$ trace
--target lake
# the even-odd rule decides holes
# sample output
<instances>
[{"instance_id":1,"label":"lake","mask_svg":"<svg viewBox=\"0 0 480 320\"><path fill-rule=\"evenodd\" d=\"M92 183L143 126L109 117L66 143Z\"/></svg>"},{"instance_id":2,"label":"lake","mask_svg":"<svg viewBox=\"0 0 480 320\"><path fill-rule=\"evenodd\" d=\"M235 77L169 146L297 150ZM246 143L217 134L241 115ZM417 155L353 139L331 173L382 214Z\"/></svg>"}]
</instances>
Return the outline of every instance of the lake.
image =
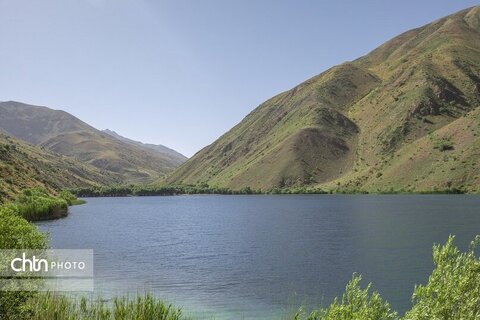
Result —
<instances>
[{"instance_id":1,"label":"lake","mask_svg":"<svg viewBox=\"0 0 480 320\"><path fill-rule=\"evenodd\" d=\"M41 230L50 232L52 248L81 249L95 249L95 293L110 297L116 294L152 292L157 296L184 308L185 313L200 319L281 319L301 305L312 307L329 304L334 296L341 295L353 272L363 274L363 285L373 281L374 288L397 310L402 312L410 307L410 297L416 283L425 283L433 267L432 258L432 243L444 243L450 234L455 234L457 244L464 250L476 234L480 234L480 197L461 195L255 195L251 196L194 195L184 196L108 198L87 198L87 204L70 208L70 215L63 219L37 223Z\"/></svg>"}]
</instances>

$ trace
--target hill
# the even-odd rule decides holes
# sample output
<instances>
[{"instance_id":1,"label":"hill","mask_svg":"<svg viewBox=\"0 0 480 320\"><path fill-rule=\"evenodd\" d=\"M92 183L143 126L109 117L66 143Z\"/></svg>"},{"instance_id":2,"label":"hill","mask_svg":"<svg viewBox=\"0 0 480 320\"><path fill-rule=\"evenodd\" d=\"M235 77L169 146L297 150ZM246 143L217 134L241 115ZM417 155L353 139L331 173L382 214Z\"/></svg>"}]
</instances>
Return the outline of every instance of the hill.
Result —
<instances>
[{"instance_id":1,"label":"hill","mask_svg":"<svg viewBox=\"0 0 480 320\"><path fill-rule=\"evenodd\" d=\"M0 102L0 129L9 135L25 141L45 148L53 152L71 157L122 177L124 183L131 182L144 182L153 180L160 177L176 168L180 164L178 156L173 156L169 153L153 150L144 146L127 143L98 130L66 112L45 107L35 106L17 102Z\"/></svg>"},{"instance_id":2,"label":"hill","mask_svg":"<svg viewBox=\"0 0 480 320\"><path fill-rule=\"evenodd\" d=\"M480 7L473 7L401 34L360 59L336 66L301 84L264 102L237 125L213 143L203 149L161 183L176 184L204 184L235 189L249 187L266 191L278 188L321 188L326 190L382 192L391 190L422 191L444 190L457 188L470 192L480 192L480 107Z\"/></svg>"},{"instance_id":3,"label":"hill","mask_svg":"<svg viewBox=\"0 0 480 320\"><path fill-rule=\"evenodd\" d=\"M119 140L133 145L151 149L160 153L161 154L169 156L175 163L178 166L186 161L188 158L182 154L174 150L162 145L144 143L127 138L120 135L116 132L108 129L102 130L102 131Z\"/></svg>"},{"instance_id":4,"label":"hill","mask_svg":"<svg viewBox=\"0 0 480 320\"><path fill-rule=\"evenodd\" d=\"M76 187L89 187L93 186L118 183L122 178L117 175L102 171L90 165L82 163L68 157L52 153L42 148L31 145L4 134L0 133L0 202L14 198L23 189L35 187L45 187L50 193L55 193L60 189Z\"/></svg>"}]
</instances>

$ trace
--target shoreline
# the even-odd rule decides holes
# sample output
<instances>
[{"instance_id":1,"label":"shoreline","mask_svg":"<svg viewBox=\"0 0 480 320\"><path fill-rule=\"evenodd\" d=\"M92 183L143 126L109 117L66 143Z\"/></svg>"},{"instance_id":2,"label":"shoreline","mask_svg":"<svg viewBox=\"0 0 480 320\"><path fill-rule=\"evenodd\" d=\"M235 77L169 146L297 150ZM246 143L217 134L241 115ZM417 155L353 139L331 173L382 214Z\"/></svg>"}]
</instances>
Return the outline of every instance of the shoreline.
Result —
<instances>
[{"instance_id":1,"label":"shoreline","mask_svg":"<svg viewBox=\"0 0 480 320\"><path fill-rule=\"evenodd\" d=\"M446 191L433 191L429 192L425 191L415 192L266 192L244 193L221 193L217 192L189 193L151 193L147 194L127 193L104 193L100 194L92 193L84 193L78 194L74 193L79 199L88 198L97 198L120 197L140 197L163 196L178 196L201 195L207 196L212 195L237 196L254 196L277 195L352 195L350 196L359 195L365 195L369 196L382 195L465 195L478 196L480 193L462 192L453 192L448 190Z\"/></svg>"}]
</instances>

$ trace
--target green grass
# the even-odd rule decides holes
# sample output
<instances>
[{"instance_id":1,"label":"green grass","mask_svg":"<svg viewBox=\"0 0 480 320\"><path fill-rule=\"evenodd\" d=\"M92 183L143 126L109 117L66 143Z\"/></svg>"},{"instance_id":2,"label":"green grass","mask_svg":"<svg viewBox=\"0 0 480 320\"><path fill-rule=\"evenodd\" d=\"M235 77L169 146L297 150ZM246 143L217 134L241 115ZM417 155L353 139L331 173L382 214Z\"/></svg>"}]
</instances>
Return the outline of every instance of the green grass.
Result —
<instances>
[{"instance_id":1,"label":"green grass","mask_svg":"<svg viewBox=\"0 0 480 320\"><path fill-rule=\"evenodd\" d=\"M44 189L38 188L24 190L15 201L15 205L18 211L18 214L27 220L32 221L44 220L62 217L67 215L69 202L63 198L50 196Z\"/></svg>"},{"instance_id":2,"label":"green grass","mask_svg":"<svg viewBox=\"0 0 480 320\"><path fill-rule=\"evenodd\" d=\"M82 204L86 201L77 198L69 191L62 191L58 197L50 195L44 188L33 188L24 190L16 197L16 201L2 205L3 210L7 210L29 221L35 221L53 219L63 217L68 214L68 206Z\"/></svg>"},{"instance_id":3,"label":"green grass","mask_svg":"<svg viewBox=\"0 0 480 320\"><path fill-rule=\"evenodd\" d=\"M181 309L157 299L148 294L134 298L114 298L112 302L106 302L100 299L92 300L84 297L78 298L72 298L52 293L42 293L34 296L27 302L28 310L28 320L60 319L77 320L132 320L136 319L141 320L179 320L184 319Z\"/></svg>"}]
</instances>

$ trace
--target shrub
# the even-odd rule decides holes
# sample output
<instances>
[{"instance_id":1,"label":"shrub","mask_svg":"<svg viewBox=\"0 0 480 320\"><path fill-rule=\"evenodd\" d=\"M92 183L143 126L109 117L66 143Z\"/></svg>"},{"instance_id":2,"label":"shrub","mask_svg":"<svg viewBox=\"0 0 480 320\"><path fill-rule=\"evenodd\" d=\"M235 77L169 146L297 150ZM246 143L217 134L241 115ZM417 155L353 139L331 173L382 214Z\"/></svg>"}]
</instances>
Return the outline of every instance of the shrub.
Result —
<instances>
[{"instance_id":1,"label":"shrub","mask_svg":"<svg viewBox=\"0 0 480 320\"><path fill-rule=\"evenodd\" d=\"M17 205L13 204L5 204L0 207L0 249L14 249L18 248L23 249L42 249L47 248L47 240L44 234L39 231L35 225L31 224L19 215L19 210Z\"/></svg>"},{"instance_id":2,"label":"shrub","mask_svg":"<svg viewBox=\"0 0 480 320\"><path fill-rule=\"evenodd\" d=\"M77 199L77 197L71 192L67 190L66 190L59 192L59 198L65 200L69 206L82 204L86 202L83 200Z\"/></svg>"},{"instance_id":3,"label":"shrub","mask_svg":"<svg viewBox=\"0 0 480 320\"><path fill-rule=\"evenodd\" d=\"M396 312L392 311L388 303L383 301L377 291L369 295L370 283L365 289L361 289L359 285L361 277L355 275L346 287L346 291L343 295L340 302L336 297L332 304L326 308L314 311L307 315L301 310L294 316L295 320L303 319L312 320L378 320L401 319L405 320L454 319L480 319L480 260L475 255L475 250L480 243L480 236L476 237L471 243L469 250L462 253L454 244L454 237L450 236L445 245L433 245L433 257L435 268L430 276L426 285L420 285L416 286L412 297L413 307L405 314L404 318L399 318Z\"/></svg>"},{"instance_id":4,"label":"shrub","mask_svg":"<svg viewBox=\"0 0 480 320\"><path fill-rule=\"evenodd\" d=\"M444 246L435 245L433 249L433 257L435 268L430 276L426 285L422 285L416 286L412 298L414 305L412 309L406 313L405 318L409 320L432 319L480 319L480 261L475 255L474 250L478 245L480 241L480 237L478 237L471 244L470 248L467 252L461 253L458 248L454 246L454 238L452 235Z\"/></svg>"},{"instance_id":5,"label":"shrub","mask_svg":"<svg viewBox=\"0 0 480 320\"><path fill-rule=\"evenodd\" d=\"M446 138L445 138L435 141L434 145L434 149L438 149L438 150L443 152L444 151L453 150L454 148L453 144L450 139Z\"/></svg>"},{"instance_id":6,"label":"shrub","mask_svg":"<svg viewBox=\"0 0 480 320\"><path fill-rule=\"evenodd\" d=\"M0 205L0 249L43 249L47 248L47 237L39 231L33 224L31 224L19 215L18 206L13 204ZM0 291L0 319L12 320L21 319L25 319L25 309L26 301L34 295L34 292L9 291Z\"/></svg>"},{"instance_id":7,"label":"shrub","mask_svg":"<svg viewBox=\"0 0 480 320\"><path fill-rule=\"evenodd\" d=\"M49 196L44 189L36 188L31 189L26 189L20 194L15 203L17 205L19 214L24 218L30 221L42 220L61 217L66 215L68 210L68 203L66 200Z\"/></svg>"},{"instance_id":8,"label":"shrub","mask_svg":"<svg viewBox=\"0 0 480 320\"><path fill-rule=\"evenodd\" d=\"M379 294L375 291L370 294L371 284L368 284L365 289L361 289L360 284L361 276L354 274L352 278L346 287L346 291L342 297L340 302L338 298L335 298L332 304L326 308L323 308L318 311L313 311L307 316L307 320L344 320L348 319L365 320L381 320L397 319L397 313L391 310L389 303L382 300ZM301 311L295 316L295 320L302 318Z\"/></svg>"},{"instance_id":9,"label":"shrub","mask_svg":"<svg viewBox=\"0 0 480 320\"><path fill-rule=\"evenodd\" d=\"M61 192L60 192L58 196L62 199L66 201L69 204L67 205L72 205L72 203L76 200L77 200L76 196L73 195L70 191L66 190L65 190Z\"/></svg>"}]
</instances>

